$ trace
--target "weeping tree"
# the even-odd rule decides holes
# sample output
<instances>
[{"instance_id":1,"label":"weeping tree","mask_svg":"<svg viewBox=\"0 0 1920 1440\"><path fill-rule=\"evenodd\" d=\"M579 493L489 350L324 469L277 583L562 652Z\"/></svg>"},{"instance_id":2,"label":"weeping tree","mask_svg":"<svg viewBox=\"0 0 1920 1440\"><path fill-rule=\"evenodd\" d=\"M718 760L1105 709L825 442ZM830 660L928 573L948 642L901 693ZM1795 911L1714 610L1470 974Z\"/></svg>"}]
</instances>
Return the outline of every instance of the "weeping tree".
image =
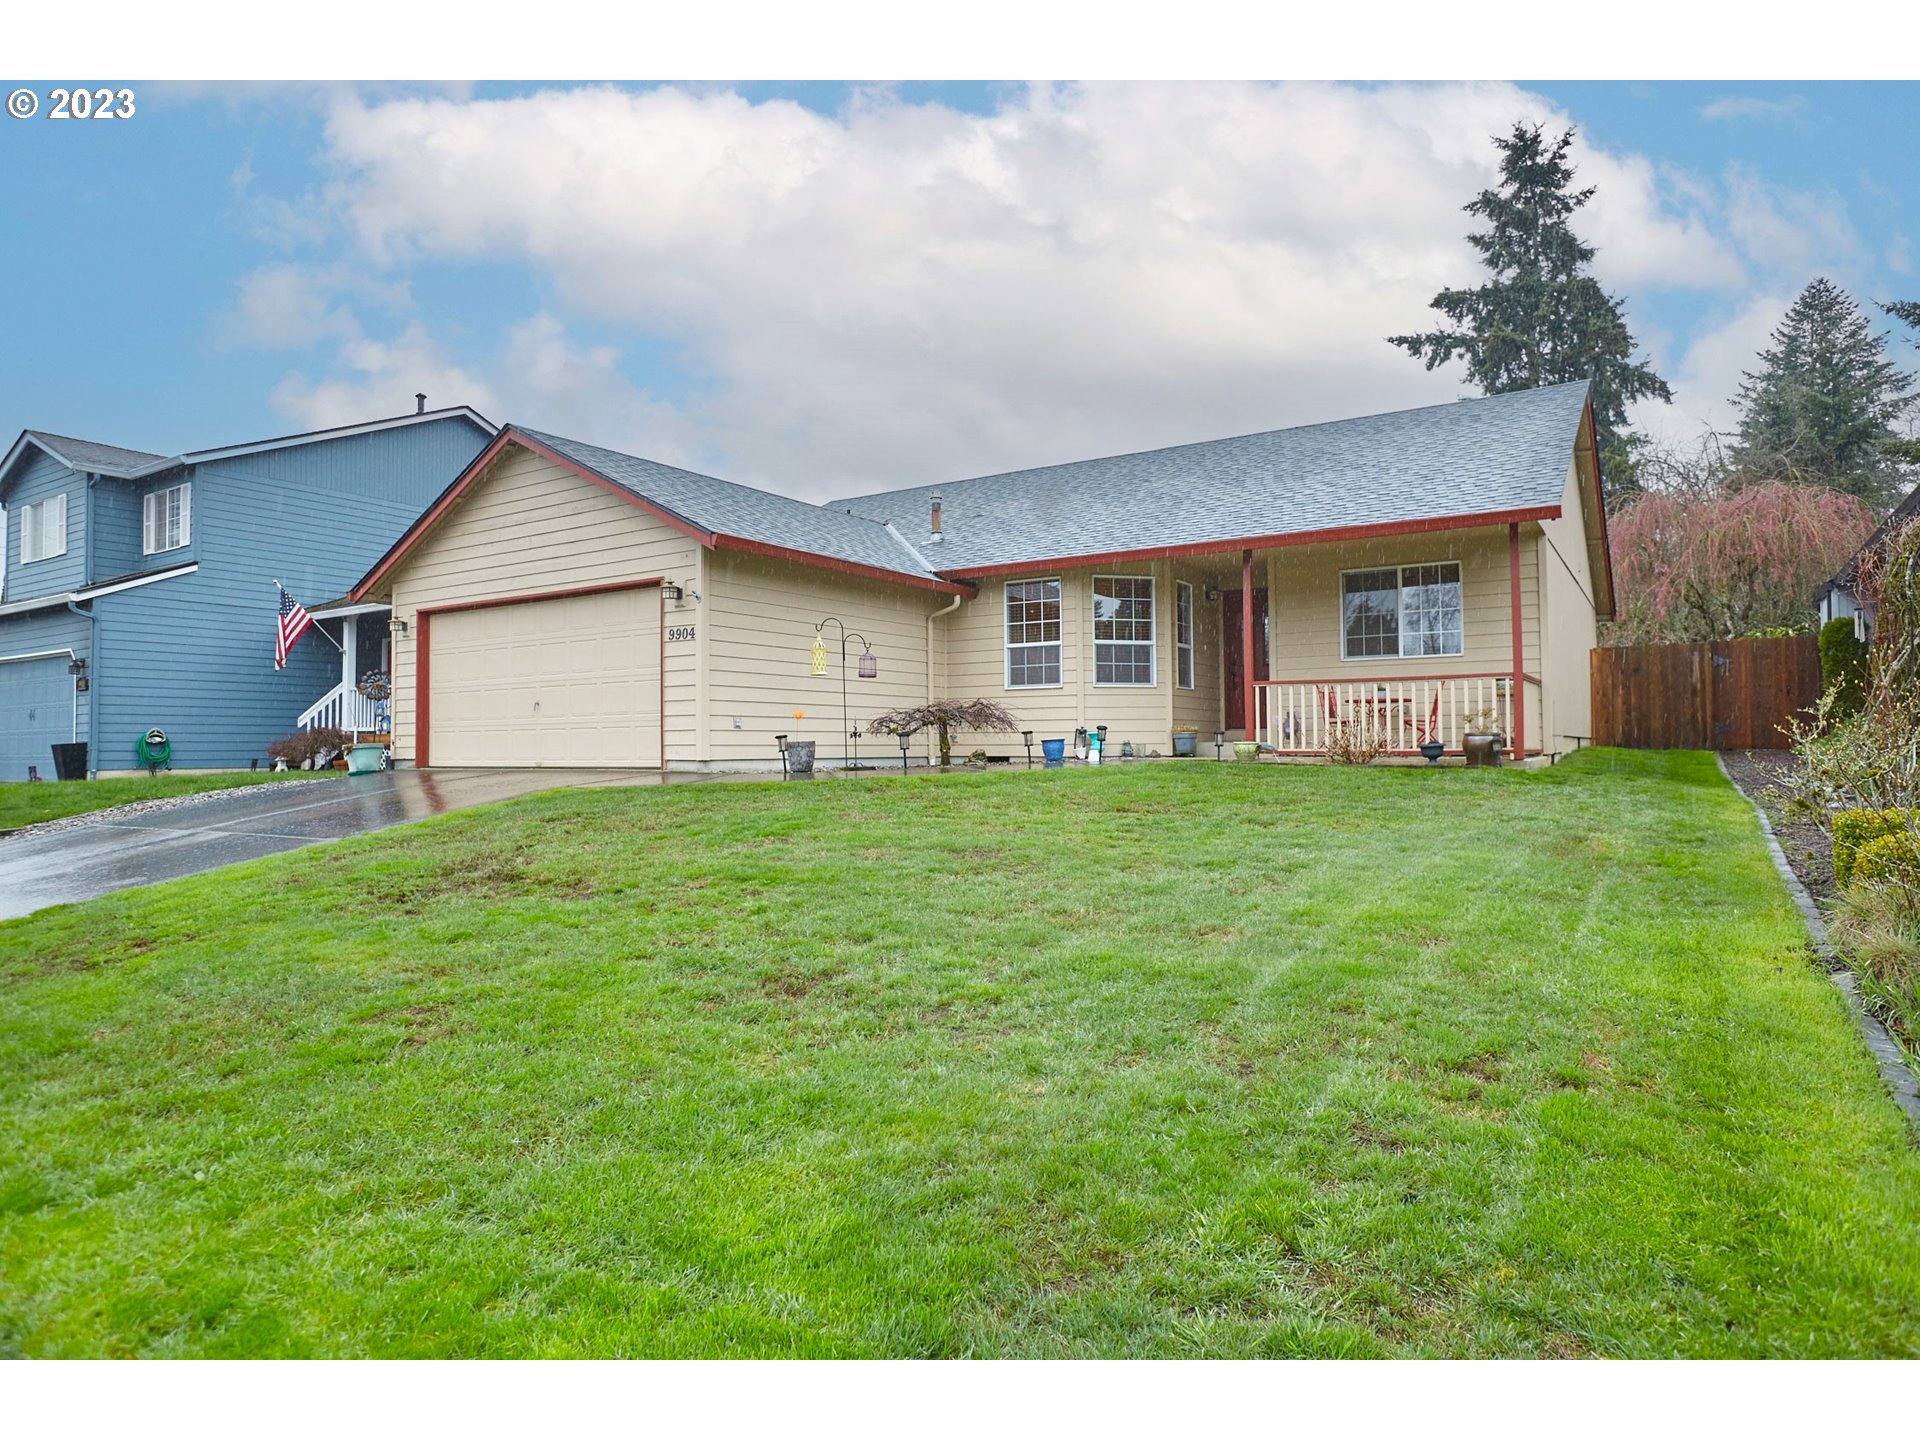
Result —
<instances>
[{"instance_id":1,"label":"weeping tree","mask_svg":"<svg viewBox=\"0 0 1920 1440\"><path fill-rule=\"evenodd\" d=\"M875 717L870 723L870 732L908 737L930 728L937 729L941 768L949 768L951 761L951 736L954 731L1011 732L1019 728L1017 719L1002 706L984 698L969 701L936 700L923 705L890 711Z\"/></svg>"},{"instance_id":2,"label":"weeping tree","mask_svg":"<svg viewBox=\"0 0 1920 1440\"><path fill-rule=\"evenodd\" d=\"M1737 638L1768 630L1809 628L1815 617L1811 596L1815 587L1838 570L1874 528L1877 513L1861 498L1826 489L1768 480L1714 491L1657 491L1636 496L1609 524L1620 613L1607 632L1606 643L1696 642Z\"/></svg>"}]
</instances>

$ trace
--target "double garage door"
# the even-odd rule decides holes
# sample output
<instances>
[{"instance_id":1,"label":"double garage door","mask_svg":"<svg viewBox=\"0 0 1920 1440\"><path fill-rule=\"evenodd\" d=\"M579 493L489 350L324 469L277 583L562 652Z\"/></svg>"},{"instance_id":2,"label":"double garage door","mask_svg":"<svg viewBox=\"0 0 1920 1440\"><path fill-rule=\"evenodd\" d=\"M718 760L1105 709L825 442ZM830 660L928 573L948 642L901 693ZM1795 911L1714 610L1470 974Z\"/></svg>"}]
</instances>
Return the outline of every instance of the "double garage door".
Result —
<instances>
[{"instance_id":1,"label":"double garage door","mask_svg":"<svg viewBox=\"0 0 1920 1440\"><path fill-rule=\"evenodd\" d=\"M0 662L0 782L25 781L29 765L37 766L41 776L50 780L55 774L51 746L76 739L75 684L68 671L69 658L64 655Z\"/></svg>"},{"instance_id":2,"label":"double garage door","mask_svg":"<svg viewBox=\"0 0 1920 1440\"><path fill-rule=\"evenodd\" d=\"M662 760L661 605L657 586L433 613L427 631L427 763L437 767L660 767Z\"/></svg>"}]
</instances>

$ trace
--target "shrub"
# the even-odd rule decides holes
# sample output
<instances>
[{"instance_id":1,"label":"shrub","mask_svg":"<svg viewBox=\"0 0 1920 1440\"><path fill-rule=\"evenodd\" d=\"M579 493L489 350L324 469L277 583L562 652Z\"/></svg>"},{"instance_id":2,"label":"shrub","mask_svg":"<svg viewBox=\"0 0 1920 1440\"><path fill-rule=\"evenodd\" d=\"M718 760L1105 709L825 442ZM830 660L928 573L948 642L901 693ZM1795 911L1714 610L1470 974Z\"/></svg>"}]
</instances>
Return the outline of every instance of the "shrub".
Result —
<instances>
[{"instance_id":1,"label":"shrub","mask_svg":"<svg viewBox=\"0 0 1920 1440\"><path fill-rule=\"evenodd\" d=\"M1909 889L1920 888L1920 841L1903 826L1895 830L1858 844L1853 856L1850 875L1851 883L1901 887Z\"/></svg>"},{"instance_id":2,"label":"shrub","mask_svg":"<svg viewBox=\"0 0 1920 1440\"><path fill-rule=\"evenodd\" d=\"M1868 645L1857 633L1854 618L1840 616L1822 626L1818 639L1823 689L1834 696L1833 711L1836 718L1846 719L1859 714L1865 702L1868 672Z\"/></svg>"},{"instance_id":3,"label":"shrub","mask_svg":"<svg viewBox=\"0 0 1920 1440\"><path fill-rule=\"evenodd\" d=\"M1901 836L1911 840L1908 827L1920 823L1920 812L1895 809L1878 810L1853 809L1842 811L1833 817L1831 829L1834 873L1836 885L1843 888L1851 882L1862 848L1883 838Z\"/></svg>"},{"instance_id":4,"label":"shrub","mask_svg":"<svg viewBox=\"0 0 1920 1440\"><path fill-rule=\"evenodd\" d=\"M1856 977L1867 1006L1889 1024L1911 1058L1920 1052L1920 919L1895 887L1858 883L1840 897L1831 916L1830 935Z\"/></svg>"},{"instance_id":5,"label":"shrub","mask_svg":"<svg viewBox=\"0 0 1920 1440\"><path fill-rule=\"evenodd\" d=\"M315 729L296 732L266 745L266 753L271 760L284 761L289 769L323 768L351 744L351 737L343 730L333 727L320 727Z\"/></svg>"}]
</instances>

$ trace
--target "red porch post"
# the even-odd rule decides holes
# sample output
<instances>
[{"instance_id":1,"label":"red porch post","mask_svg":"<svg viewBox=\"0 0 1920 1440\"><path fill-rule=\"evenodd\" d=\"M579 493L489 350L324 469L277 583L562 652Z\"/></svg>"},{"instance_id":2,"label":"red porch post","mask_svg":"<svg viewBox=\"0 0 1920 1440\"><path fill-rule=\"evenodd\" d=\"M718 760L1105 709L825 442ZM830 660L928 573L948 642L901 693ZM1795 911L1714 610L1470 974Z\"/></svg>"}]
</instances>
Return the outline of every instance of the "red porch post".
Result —
<instances>
[{"instance_id":1,"label":"red porch post","mask_svg":"<svg viewBox=\"0 0 1920 1440\"><path fill-rule=\"evenodd\" d=\"M1242 637L1243 711L1246 740L1252 741L1256 739L1255 685L1253 671L1255 655L1254 640L1252 550L1242 550Z\"/></svg>"},{"instance_id":2,"label":"red porch post","mask_svg":"<svg viewBox=\"0 0 1920 1440\"><path fill-rule=\"evenodd\" d=\"M1510 580L1512 672L1510 683L1510 694L1513 716L1513 749L1517 759L1525 759L1525 722L1524 659L1519 522L1511 522L1509 526L1509 576Z\"/></svg>"}]
</instances>

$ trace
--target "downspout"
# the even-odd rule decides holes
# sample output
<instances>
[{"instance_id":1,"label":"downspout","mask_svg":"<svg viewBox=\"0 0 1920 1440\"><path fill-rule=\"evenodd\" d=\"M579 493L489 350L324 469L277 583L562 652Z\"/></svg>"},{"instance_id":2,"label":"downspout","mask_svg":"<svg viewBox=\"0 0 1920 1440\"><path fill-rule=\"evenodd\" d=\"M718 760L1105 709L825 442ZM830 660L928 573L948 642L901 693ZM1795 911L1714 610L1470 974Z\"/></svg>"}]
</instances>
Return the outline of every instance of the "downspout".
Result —
<instances>
[{"instance_id":1,"label":"downspout","mask_svg":"<svg viewBox=\"0 0 1920 1440\"><path fill-rule=\"evenodd\" d=\"M80 609L76 602L70 600L65 603L68 610L88 621L93 628L88 646L89 700L88 779L97 778L99 757L96 739L98 720L98 708L95 698L97 689L99 654L98 631L98 615L93 611ZM74 699L77 705L77 691Z\"/></svg>"},{"instance_id":2,"label":"downspout","mask_svg":"<svg viewBox=\"0 0 1920 1440\"><path fill-rule=\"evenodd\" d=\"M934 680L934 622L955 612L961 605L964 595L955 594L948 605L943 609L930 613L927 618L927 660L928 664L927 685L927 703L932 704L936 698ZM932 752L929 752L929 763L932 764Z\"/></svg>"}]
</instances>

